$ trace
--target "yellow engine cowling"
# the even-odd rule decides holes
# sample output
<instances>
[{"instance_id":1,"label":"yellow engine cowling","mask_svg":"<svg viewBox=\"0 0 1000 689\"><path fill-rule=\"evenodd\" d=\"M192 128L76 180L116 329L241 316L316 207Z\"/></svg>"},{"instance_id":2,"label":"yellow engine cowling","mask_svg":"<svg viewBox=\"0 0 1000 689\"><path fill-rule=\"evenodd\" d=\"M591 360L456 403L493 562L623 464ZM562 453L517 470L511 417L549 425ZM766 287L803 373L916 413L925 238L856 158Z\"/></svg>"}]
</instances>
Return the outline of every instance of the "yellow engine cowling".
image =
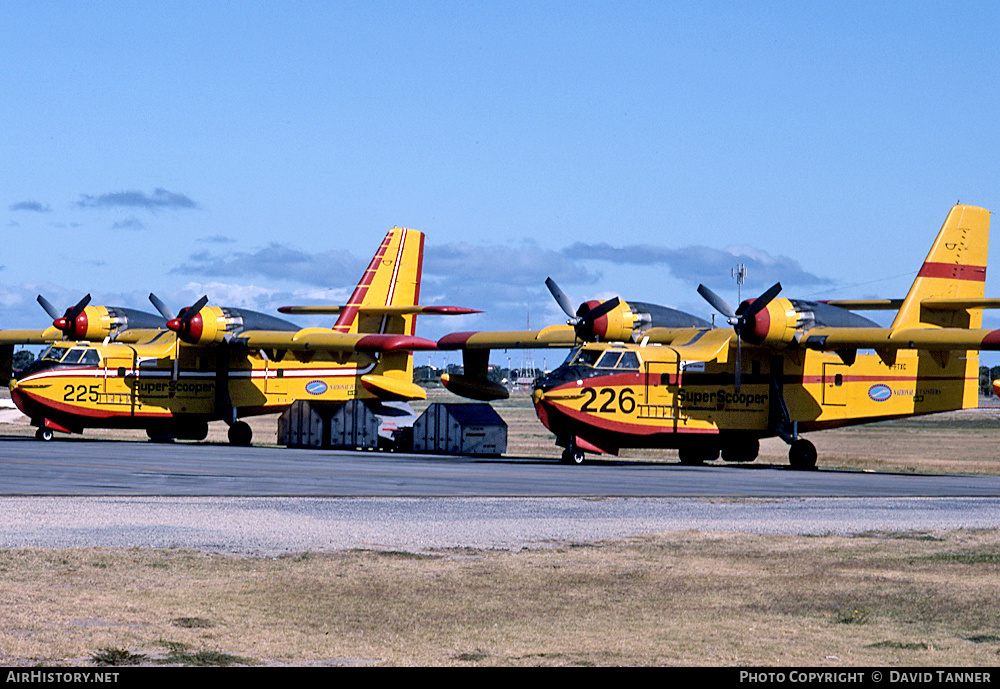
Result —
<instances>
[{"instance_id":1,"label":"yellow engine cowling","mask_svg":"<svg viewBox=\"0 0 1000 689\"><path fill-rule=\"evenodd\" d=\"M169 328L176 331L181 339L190 344L203 344L222 343L226 338L227 333L234 331L242 324L242 319L237 315L230 314L229 310L213 306L203 306L195 316L188 320L176 319L167 324Z\"/></svg>"},{"instance_id":2,"label":"yellow engine cowling","mask_svg":"<svg viewBox=\"0 0 1000 689\"><path fill-rule=\"evenodd\" d=\"M127 327L127 317L115 309L102 306L86 306L75 318L69 321L64 317L56 320L53 325L63 331L65 335L71 339L93 341L102 341L118 331Z\"/></svg>"},{"instance_id":3,"label":"yellow engine cowling","mask_svg":"<svg viewBox=\"0 0 1000 689\"><path fill-rule=\"evenodd\" d=\"M807 318L811 318L813 314L807 314L798 310L789 299L782 298L775 298L763 309L754 315L753 319L744 326L741 331L741 336L744 341L754 344L786 344L793 341L796 332ZM754 300L747 300L742 303L737 313L743 313Z\"/></svg>"},{"instance_id":4,"label":"yellow engine cowling","mask_svg":"<svg viewBox=\"0 0 1000 689\"><path fill-rule=\"evenodd\" d=\"M627 342L632 340L633 334L639 331L640 326L644 327L648 324L641 321L639 314L635 313L627 302L622 301L614 309L594 320L592 326L592 337L583 338L609 342ZM581 306L580 311L588 310L597 307L601 302L592 300Z\"/></svg>"}]
</instances>

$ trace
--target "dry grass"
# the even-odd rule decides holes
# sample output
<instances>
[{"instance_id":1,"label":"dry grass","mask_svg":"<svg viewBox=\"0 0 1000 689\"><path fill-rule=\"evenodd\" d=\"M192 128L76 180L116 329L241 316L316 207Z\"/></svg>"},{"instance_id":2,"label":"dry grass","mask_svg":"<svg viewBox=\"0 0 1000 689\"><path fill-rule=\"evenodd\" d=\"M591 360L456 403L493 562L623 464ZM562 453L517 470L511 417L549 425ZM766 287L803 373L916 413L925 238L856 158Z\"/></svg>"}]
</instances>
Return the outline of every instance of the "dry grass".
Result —
<instances>
[{"instance_id":1,"label":"dry grass","mask_svg":"<svg viewBox=\"0 0 1000 689\"><path fill-rule=\"evenodd\" d=\"M870 534L858 537L801 537L682 533L616 542L578 543L531 551L452 551L429 554L362 552L307 553L286 558L243 558L204 553L142 550L0 550L0 601L5 613L0 636L0 664L94 665L99 662L152 664L433 665L992 666L1000 660L1000 603L994 595L1000 562L1000 531L930 534ZM1000 428L993 411L967 412L827 432L810 436L820 450L822 466L869 470L1000 473L996 452ZM519 396L496 406L509 426L508 454L559 457L550 435L536 420L527 397ZM780 441L766 441L758 462L786 464L786 449ZM674 463L672 451L627 451L622 457ZM273 440L274 416L253 420L256 441ZM0 424L0 433L31 433L22 420ZM87 434L145 441L145 435L92 431ZM211 440L223 442L225 426L213 424Z\"/></svg>"},{"instance_id":2,"label":"dry grass","mask_svg":"<svg viewBox=\"0 0 1000 689\"><path fill-rule=\"evenodd\" d=\"M451 551L428 555L372 551L311 554L282 558L246 558L188 552L135 550L0 551L0 588L6 621L0 634L0 662L93 665L102 652L153 664L159 659L189 664L196 658L247 664L510 665L626 665L989 666L1000 658L1000 603L994 594L1000 560L1000 534L994 532L935 534L870 534L858 537L783 537L689 532L626 541L567 544L555 549L513 552Z\"/></svg>"}]
</instances>

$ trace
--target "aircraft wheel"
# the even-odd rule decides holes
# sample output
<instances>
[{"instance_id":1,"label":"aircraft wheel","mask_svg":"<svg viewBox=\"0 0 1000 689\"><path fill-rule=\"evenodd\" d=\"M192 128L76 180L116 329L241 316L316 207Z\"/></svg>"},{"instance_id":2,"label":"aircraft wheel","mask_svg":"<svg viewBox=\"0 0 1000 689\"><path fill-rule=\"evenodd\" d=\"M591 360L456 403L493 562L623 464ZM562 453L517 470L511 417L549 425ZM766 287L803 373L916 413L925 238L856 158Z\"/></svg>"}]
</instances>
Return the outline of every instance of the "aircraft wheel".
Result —
<instances>
[{"instance_id":1,"label":"aircraft wheel","mask_svg":"<svg viewBox=\"0 0 1000 689\"><path fill-rule=\"evenodd\" d=\"M751 462L755 460L759 454L760 444L758 439L753 439L740 443L735 443L729 446L723 447L721 452L723 460L729 462Z\"/></svg>"},{"instance_id":2,"label":"aircraft wheel","mask_svg":"<svg viewBox=\"0 0 1000 689\"><path fill-rule=\"evenodd\" d=\"M585 455L583 451L573 447L568 447L563 451L561 459L562 463L577 465L583 464L585 460Z\"/></svg>"},{"instance_id":3,"label":"aircraft wheel","mask_svg":"<svg viewBox=\"0 0 1000 689\"><path fill-rule=\"evenodd\" d=\"M678 449L678 454L681 464L686 465L699 465L708 461L713 461L719 458L720 450L716 448L693 446L683 447Z\"/></svg>"},{"instance_id":4,"label":"aircraft wheel","mask_svg":"<svg viewBox=\"0 0 1000 689\"><path fill-rule=\"evenodd\" d=\"M241 421L237 421L230 426L228 432L228 438L231 445L238 446L250 446L252 438L252 431L249 425L245 422Z\"/></svg>"},{"instance_id":5,"label":"aircraft wheel","mask_svg":"<svg viewBox=\"0 0 1000 689\"><path fill-rule=\"evenodd\" d=\"M54 431L48 428L41 427L36 430L35 437L38 440L47 441L51 441L54 437Z\"/></svg>"},{"instance_id":6,"label":"aircraft wheel","mask_svg":"<svg viewBox=\"0 0 1000 689\"><path fill-rule=\"evenodd\" d=\"M174 442L174 438L170 433L159 430L155 430L151 428L147 428L146 431L148 437L151 442L158 443L170 443Z\"/></svg>"},{"instance_id":7,"label":"aircraft wheel","mask_svg":"<svg viewBox=\"0 0 1000 689\"><path fill-rule=\"evenodd\" d=\"M789 459L791 467L796 469L809 470L816 468L817 456L817 451L814 445L810 441L800 438L792 443L789 450Z\"/></svg>"}]
</instances>

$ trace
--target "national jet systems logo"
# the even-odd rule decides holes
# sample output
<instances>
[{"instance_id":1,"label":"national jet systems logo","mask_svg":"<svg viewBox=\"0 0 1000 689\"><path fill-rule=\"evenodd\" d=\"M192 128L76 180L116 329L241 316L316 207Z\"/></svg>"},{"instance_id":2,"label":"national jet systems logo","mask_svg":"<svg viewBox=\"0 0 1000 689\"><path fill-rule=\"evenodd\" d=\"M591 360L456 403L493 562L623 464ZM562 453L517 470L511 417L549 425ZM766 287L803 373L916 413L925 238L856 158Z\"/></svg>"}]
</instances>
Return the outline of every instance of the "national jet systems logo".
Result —
<instances>
[{"instance_id":1,"label":"national jet systems logo","mask_svg":"<svg viewBox=\"0 0 1000 689\"><path fill-rule=\"evenodd\" d=\"M883 402L889 400L892 395L892 390L886 384L876 384L869 388L868 394L871 400L878 402Z\"/></svg>"},{"instance_id":2,"label":"national jet systems logo","mask_svg":"<svg viewBox=\"0 0 1000 689\"><path fill-rule=\"evenodd\" d=\"M306 392L312 395L321 395L327 391L327 387L326 383L320 380L314 380L306 384L305 388Z\"/></svg>"}]
</instances>

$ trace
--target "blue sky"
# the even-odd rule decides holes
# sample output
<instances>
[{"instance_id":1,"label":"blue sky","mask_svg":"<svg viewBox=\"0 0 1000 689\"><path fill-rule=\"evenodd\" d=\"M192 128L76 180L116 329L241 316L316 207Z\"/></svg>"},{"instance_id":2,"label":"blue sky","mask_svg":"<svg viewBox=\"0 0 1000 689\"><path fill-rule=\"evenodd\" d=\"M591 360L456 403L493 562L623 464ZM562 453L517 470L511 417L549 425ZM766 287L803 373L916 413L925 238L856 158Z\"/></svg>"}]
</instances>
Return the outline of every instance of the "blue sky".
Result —
<instances>
[{"instance_id":1,"label":"blue sky","mask_svg":"<svg viewBox=\"0 0 1000 689\"><path fill-rule=\"evenodd\" d=\"M339 302L349 293L387 229L398 224L427 233L423 302L484 308L486 315L421 320L418 332L429 337L466 329L539 327L565 320L542 283L550 274L575 301L614 295L672 306L708 318L712 310L694 291L700 281L736 303L732 266L748 266L744 297L780 280L790 298L902 297L952 204L959 200L1000 212L998 8L995 3L462 2L0 2L0 122L0 218L6 246L0 257L0 327L40 327L48 321L34 296L68 306L89 291L96 302L154 310L145 298L152 290L177 308L207 293L214 303L272 312L281 304ZM1000 296L999 267L988 271L987 295ZM994 242L990 264L1000 265L1000 242Z\"/></svg>"}]
</instances>

